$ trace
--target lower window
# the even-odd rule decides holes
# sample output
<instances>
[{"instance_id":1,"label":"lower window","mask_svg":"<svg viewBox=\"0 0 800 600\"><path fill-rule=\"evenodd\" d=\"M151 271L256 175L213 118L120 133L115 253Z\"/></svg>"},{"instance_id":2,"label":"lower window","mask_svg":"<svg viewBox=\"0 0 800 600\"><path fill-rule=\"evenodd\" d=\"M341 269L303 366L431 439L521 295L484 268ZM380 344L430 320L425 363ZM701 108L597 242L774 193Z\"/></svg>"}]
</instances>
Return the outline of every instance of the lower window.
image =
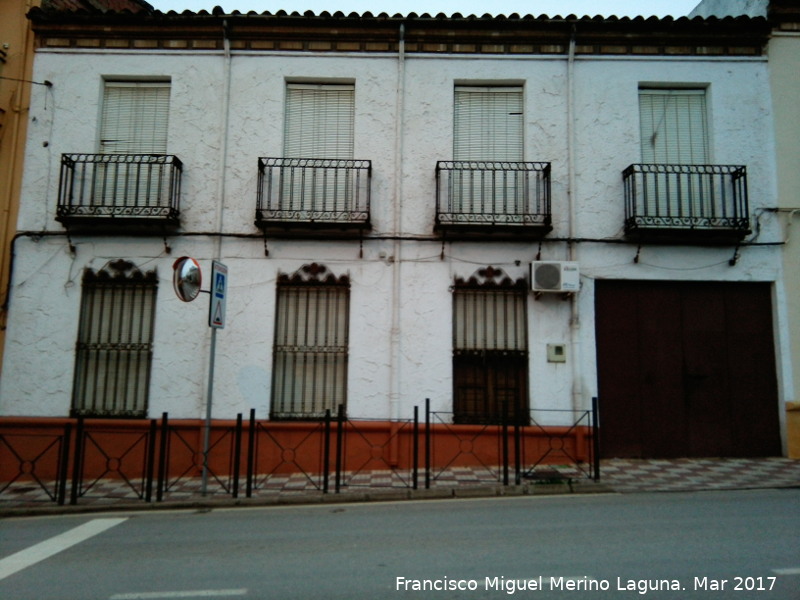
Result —
<instances>
[{"instance_id":1,"label":"lower window","mask_svg":"<svg viewBox=\"0 0 800 600\"><path fill-rule=\"evenodd\" d=\"M348 350L349 282L346 276L337 279L328 273L325 267L314 264L304 267L293 276L280 275L277 288L275 342L274 346L271 419L322 419L328 410L335 416L340 406L346 406Z\"/></svg>"},{"instance_id":2,"label":"lower window","mask_svg":"<svg viewBox=\"0 0 800 600\"><path fill-rule=\"evenodd\" d=\"M501 271L488 266L467 281L457 280L453 294L454 323L453 364L454 399L453 403L454 421L458 423L498 423L526 418L528 407L528 364L526 307L527 285L523 280L513 282Z\"/></svg>"},{"instance_id":3,"label":"lower window","mask_svg":"<svg viewBox=\"0 0 800 600\"><path fill-rule=\"evenodd\" d=\"M118 417L146 417L147 413L153 343L153 331L157 285L157 276L154 270L143 275L131 262L120 260L110 263L98 272L87 269L83 275L81 310L76 356L75 380L73 388L72 415L77 416Z\"/></svg>"}]
</instances>

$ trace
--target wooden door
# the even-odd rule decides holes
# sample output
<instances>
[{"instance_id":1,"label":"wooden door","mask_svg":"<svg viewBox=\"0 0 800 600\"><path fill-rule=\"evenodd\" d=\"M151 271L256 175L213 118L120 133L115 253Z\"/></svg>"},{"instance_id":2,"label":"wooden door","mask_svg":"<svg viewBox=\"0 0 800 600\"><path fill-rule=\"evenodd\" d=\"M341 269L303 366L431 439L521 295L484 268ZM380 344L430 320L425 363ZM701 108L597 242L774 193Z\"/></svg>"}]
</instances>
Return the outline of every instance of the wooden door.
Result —
<instances>
[{"instance_id":1,"label":"wooden door","mask_svg":"<svg viewBox=\"0 0 800 600\"><path fill-rule=\"evenodd\" d=\"M757 283L598 281L596 287L596 323L602 456L637 457L766 456L780 454L777 388L772 326L770 285Z\"/></svg>"}]
</instances>

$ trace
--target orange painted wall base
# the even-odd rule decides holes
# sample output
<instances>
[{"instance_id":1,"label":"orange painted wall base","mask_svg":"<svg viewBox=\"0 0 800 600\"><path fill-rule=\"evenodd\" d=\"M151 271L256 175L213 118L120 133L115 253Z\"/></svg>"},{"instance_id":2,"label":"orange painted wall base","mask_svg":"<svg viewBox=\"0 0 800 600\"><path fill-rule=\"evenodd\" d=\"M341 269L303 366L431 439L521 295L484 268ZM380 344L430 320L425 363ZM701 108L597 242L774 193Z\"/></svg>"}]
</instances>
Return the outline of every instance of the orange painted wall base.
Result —
<instances>
[{"instance_id":1,"label":"orange painted wall base","mask_svg":"<svg viewBox=\"0 0 800 600\"><path fill-rule=\"evenodd\" d=\"M593 460L593 438L590 426L561 427L433 424L385 421L302 422L214 420L209 435L208 471L217 477L302 473L317 475L323 472L361 472L412 469L415 462L420 472L427 467L433 471L461 468L497 468L505 464L527 470L537 465L586 465ZM53 480L62 477L86 480L124 478L130 480L197 477L202 473L205 426L203 420L133 420L2 417L0 421L0 482L15 482L26 479Z\"/></svg>"}]
</instances>

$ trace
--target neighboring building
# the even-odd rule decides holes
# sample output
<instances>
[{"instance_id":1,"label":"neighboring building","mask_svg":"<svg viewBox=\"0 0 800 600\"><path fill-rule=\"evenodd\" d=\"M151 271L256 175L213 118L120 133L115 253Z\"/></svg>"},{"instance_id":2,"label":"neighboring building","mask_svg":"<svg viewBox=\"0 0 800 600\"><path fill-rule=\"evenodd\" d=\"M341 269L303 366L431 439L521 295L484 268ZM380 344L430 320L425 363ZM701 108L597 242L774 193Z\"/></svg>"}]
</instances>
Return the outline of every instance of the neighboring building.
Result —
<instances>
[{"instance_id":1,"label":"neighboring building","mask_svg":"<svg viewBox=\"0 0 800 600\"><path fill-rule=\"evenodd\" d=\"M504 410L539 410L542 425L570 425L571 414L599 398L604 456L780 456L792 370L783 272L768 45L771 25L765 18L699 19L372 16L319 15L64 11L47 8L30 11L38 43L33 79L53 83L33 94L7 341L7 368L0 392L1 416L59 416L203 418L211 339L205 300L182 303L170 288L177 257L194 257L207 277L214 259L229 267L225 328L215 333L214 419L228 419L251 408L273 420L316 419L343 404L348 416L380 422L407 418L426 399L457 423L498 422Z\"/></svg>"},{"instance_id":2,"label":"neighboring building","mask_svg":"<svg viewBox=\"0 0 800 600\"><path fill-rule=\"evenodd\" d=\"M42 0L10 0L0 5L0 89L0 208L0 320L0 372L2 367L7 311L7 295L9 271L13 269L13 253L22 178L31 90L32 85L47 87L50 81L31 81L34 55L34 37L27 14L31 9L40 5ZM98 10L101 5L113 10L152 10L151 6L142 0L97 0L90 2L83 0L49 0L49 6L54 8Z\"/></svg>"},{"instance_id":3,"label":"neighboring building","mask_svg":"<svg viewBox=\"0 0 800 600\"><path fill-rule=\"evenodd\" d=\"M2 364L6 325L7 292L13 240L16 229L27 129L33 59L33 34L26 14L34 6L39 4L38 0L12 0L0 4L0 84L0 371Z\"/></svg>"},{"instance_id":4,"label":"neighboring building","mask_svg":"<svg viewBox=\"0 0 800 600\"><path fill-rule=\"evenodd\" d=\"M800 246L793 231L800 213L800 118L800 77L797 72L800 61L800 4L795 0L741 0L737 1L703 0L689 16L720 17L745 15L768 17L773 29L768 48L776 141L776 158L778 199L777 206L784 232L783 241L784 283L788 315L788 333L792 363L793 382L787 391L789 455L800 459L800 399L800 274L796 266L800 263Z\"/></svg>"},{"instance_id":5,"label":"neighboring building","mask_svg":"<svg viewBox=\"0 0 800 600\"><path fill-rule=\"evenodd\" d=\"M773 109L775 117L777 167L778 179L778 204L785 230L784 267L784 283L787 303L794 384L788 399L794 403L787 405L792 409L788 415L791 425L789 429L789 456L800 459L800 270L800 242L796 233L799 226L800 212L800 77L797 72L800 61L800 3L789 0L771 0L769 7L769 17L775 28L769 45L771 80L773 92Z\"/></svg>"}]
</instances>

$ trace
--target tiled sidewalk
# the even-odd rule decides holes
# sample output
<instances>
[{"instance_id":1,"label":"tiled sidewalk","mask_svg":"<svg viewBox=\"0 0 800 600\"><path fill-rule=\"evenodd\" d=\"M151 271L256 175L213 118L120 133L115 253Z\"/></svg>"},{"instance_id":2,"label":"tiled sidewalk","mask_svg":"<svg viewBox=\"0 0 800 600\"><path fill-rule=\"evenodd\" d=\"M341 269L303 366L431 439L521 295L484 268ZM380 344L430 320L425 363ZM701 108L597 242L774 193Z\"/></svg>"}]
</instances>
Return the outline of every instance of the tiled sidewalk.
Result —
<instances>
[{"instance_id":1,"label":"tiled sidewalk","mask_svg":"<svg viewBox=\"0 0 800 600\"><path fill-rule=\"evenodd\" d=\"M800 460L781 458L759 458L755 459L695 459L649 460L613 459L601 461L601 480L595 483L573 468L544 467L540 480L525 478L522 485L504 489L501 483L502 472L485 469L455 468L431 474L430 491L425 490L424 472L418 473L417 491L410 490L412 481L410 472L375 471L346 476L341 481L338 495L334 476L329 479L328 494L323 494L321 479L299 474L276 476L254 480L250 499L246 499L246 482L240 480L238 500L232 497L230 483L209 478L206 497L201 494L201 479L186 478L170 484L163 494L163 502L172 505L191 505L210 501L222 504L240 502L264 503L316 501L339 499L363 500L368 499L457 495L494 495L500 493L539 493L549 486L550 493L590 492L597 491L624 493L745 489L757 488L800 487ZM120 480L100 480L84 490L76 504L83 507L149 506L142 498L144 491ZM0 513L13 513L21 509L60 508L52 498L35 482L25 481L14 484L0 494ZM538 486L560 480L574 483L548 486ZM153 488L151 504L156 504L156 492ZM513 469L509 476L513 484ZM71 500L67 492L66 505Z\"/></svg>"},{"instance_id":2,"label":"tiled sidewalk","mask_svg":"<svg viewBox=\"0 0 800 600\"><path fill-rule=\"evenodd\" d=\"M386 470L343 475L338 486L334 476L329 477L327 494L323 493L324 482L321 477L314 477L301 473L255 477L252 483L251 495L252 501L277 502L281 500L299 502L305 500L312 502L335 494L354 498L368 493L371 498L379 498L391 493L411 492L413 484L412 473L408 471L398 472ZM231 482L208 477L206 495L202 495L202 480L198 477L187 477L168 482L163 492L162 501L170 503L188 503L212 500L216 502L235 501ZM104 506L137 503L145 504L141 482L130 483L117 479L103 479L93 483L85 482L77 500L78 505ZM498 470L463 468L454 468L431 474L430 489L439 491L459 489L498 487L502 480L502 473ZM53 484L49 483L49 493L33 481L16 482L0 494L0 515L3 509L55 505ZM241 478L238 489L238 501L247 497L246 480ZM417 492L424 490L426 485L424 473L418 472ZM157 492L154 486L151 494L152 502L157 501ZM70 503L70 489L66 494L66 504ZM513 483L514 474L512 470L509 477Z\"/></svg>"},{"instance_id":3,"label":"tiled sidewalk","mask_svg":"<svg viewBox=\"0 0 800 600\"><path fill-rule=\"evenodd\" d=\"M617 492L645 492L719 490L781 487L800 487L800 460L781 458L768 458L746 459L727 458L719 459L630 460L626 459L602 460L601 473L603 482Z\"/></svg>"}]
</instances>

